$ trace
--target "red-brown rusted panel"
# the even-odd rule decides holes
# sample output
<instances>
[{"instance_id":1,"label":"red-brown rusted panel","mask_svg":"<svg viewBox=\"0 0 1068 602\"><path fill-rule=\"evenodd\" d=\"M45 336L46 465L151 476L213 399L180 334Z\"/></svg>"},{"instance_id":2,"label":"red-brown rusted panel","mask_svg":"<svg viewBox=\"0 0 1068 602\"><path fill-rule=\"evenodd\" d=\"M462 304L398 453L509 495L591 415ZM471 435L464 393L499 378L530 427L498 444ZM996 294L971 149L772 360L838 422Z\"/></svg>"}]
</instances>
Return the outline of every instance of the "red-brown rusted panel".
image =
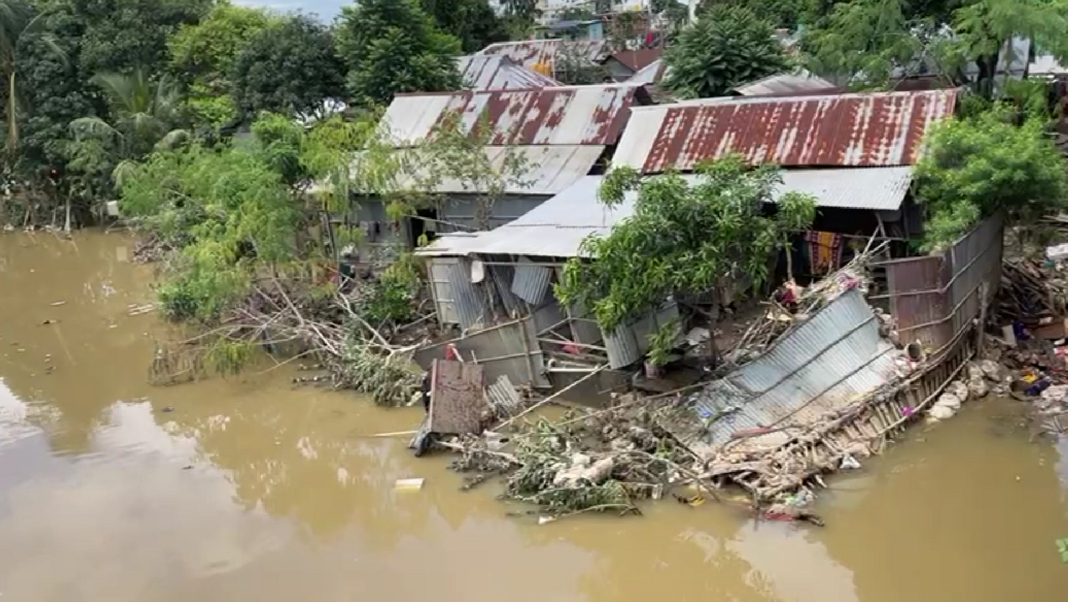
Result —
<instances>
[{"instance_id":1,"label":"red-brown rusted panel","mask_svg":"<svg viewBox=\"0 0 1068 602\"><path fill-rule=\"evenodd\" d=\"M464 92L455 92L437 119L436 125L443 123L450 114L459 114L467 131L476 132L482 123L493 129L488 141L492 145L611 145L617 142L628 119L631 107L638 102L639 87L628 85L604 85L598 86ZM405 115L393 113L390 120L393 127L406 131ZM440 98L440 94L428 95L397 95L410 105L416 97ZM413 132L412 138L418 138L418 132Z\"/></svg>"},{"instance_id":2,"label":"red-brown rusted panel","mask_svg":"<svg viewBox=\"0 0 1068 602\"><path fill-rule=\"evenodd\" d=\"M689 170L702 160L716 158L732 152L742 154L752 163L775 163L786 166L894 166L915 164L921 152L923 137L932 124L953 115L958 92L954 90L856 94L833 96L720 100L698 105L691 104L665 107L663 121L644 163L644 172L661 172L669 168Z\"/></svg>"}]
</instances>

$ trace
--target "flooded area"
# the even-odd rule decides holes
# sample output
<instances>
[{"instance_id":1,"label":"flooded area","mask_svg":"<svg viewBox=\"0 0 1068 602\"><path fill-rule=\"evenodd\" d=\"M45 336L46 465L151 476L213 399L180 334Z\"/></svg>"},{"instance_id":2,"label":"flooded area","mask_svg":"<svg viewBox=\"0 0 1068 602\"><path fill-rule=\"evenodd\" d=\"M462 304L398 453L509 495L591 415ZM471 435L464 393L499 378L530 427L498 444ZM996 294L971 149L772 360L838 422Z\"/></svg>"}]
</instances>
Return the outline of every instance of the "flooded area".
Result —
<instances>
[{"instance_id":1,"label":"flooded area","mask_svg":"<svg viewBox=\"0 0 1068 602\"><path fill-rule=\"evenodd\" d=\"M694 508L668 501L646 505L644 518L582 517L544 525L505 514L520 509L497 501L492 486L461 493L459 476L447 469L448 458L414 459L402 439L368 438L368 434L415 428L422 409L384 410L350 393L292 388L289 367L170 387L150 387L146 378L159 325L156 314L128 316L128 306L152 301L152 268L129 263L130 240L121 234L85 233L70 241L40 233L0 235L0 601L342 600L646 601L651 599L797 602L1056 601L1068 593L1068 564L1061 563L1055 541L1068 536L1068 443L1031 442L1017 402L992 398L971 403L952 421L915 429L883 457L866 461L863 469L828 480L832 488L820 500L825 529L754 521L740 510L710 503ZM421 491L395 491L395 480L425 477Z\"/></svg>"}]
</instances>

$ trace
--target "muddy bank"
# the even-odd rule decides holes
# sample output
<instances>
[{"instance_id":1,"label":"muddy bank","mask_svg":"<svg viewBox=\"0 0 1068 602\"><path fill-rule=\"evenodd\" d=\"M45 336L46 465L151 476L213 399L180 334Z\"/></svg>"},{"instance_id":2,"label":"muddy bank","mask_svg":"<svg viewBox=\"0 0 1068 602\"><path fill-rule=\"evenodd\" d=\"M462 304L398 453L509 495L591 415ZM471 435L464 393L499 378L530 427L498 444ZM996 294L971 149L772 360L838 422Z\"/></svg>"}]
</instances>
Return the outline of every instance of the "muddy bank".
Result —
<instances>
[{"instance_id":1,"label":"muddy bank","mask_svg":"<svg viewBox=\"0 0 1068 602\"><path fill-rule=\"evenodd\" d=\"M142 600L235 599L290 600L310 592L319 600L434 598L438 600L647 600L653 598L821 602L1057 600L1068 585L1068 568L1060 562L1054 540L1068 536L1067 444L1030 443L1020 403L992 397L965 405L953 420L917 427L881 457L865 461L862 469L830 479L819 509L829 525L820 530L751 521L745 513L707 503L695 508L669 502L647 505L641 518L581 517L542 526L509 518L492 488L460 493L460 478L445 467L450 458L414 459L402 440L364 438L363 434L405 430L419 421L421 409L384 410L350 394L292 388L287 368L166 388L146 384L156 320L152 313L129 317L129 306L151 301L150 269L128 263L130 242L120 236L86 233L67 243L50 236L0 235L0 575L0 592L5 600ZM396 478L426 477L420 491L394 491Z\"/></svg>"}]
</instances>

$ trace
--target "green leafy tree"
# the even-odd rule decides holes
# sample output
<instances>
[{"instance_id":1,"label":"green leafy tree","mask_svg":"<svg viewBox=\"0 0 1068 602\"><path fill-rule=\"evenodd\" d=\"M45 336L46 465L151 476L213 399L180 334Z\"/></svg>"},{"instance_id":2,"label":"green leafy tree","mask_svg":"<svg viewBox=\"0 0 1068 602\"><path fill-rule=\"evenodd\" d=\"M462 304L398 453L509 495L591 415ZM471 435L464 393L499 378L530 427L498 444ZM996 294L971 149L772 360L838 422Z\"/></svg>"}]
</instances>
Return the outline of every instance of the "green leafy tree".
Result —
<instances>
[{"instance_id":1,"label":"green leafy tree","mask_svg":"<svg viewBox=\"0 0 1068 602\"><path fill-rule=\"evenodd\" d=\"M419 91L429 92L458 89L461 84L455 61L461 47L456 38L440 31L432 18L423 11L415 0L362 0L358 5L344 8L338 22L338 50L348 69L346 82L350 94L357 102L365 104L388 104L396 93Z\"/></svg>"},{"instance_id":2,"label":"green leafy tree","mask_svg":"<svg viewBox=\"0 0 1068 602\"><path fill-rule=\"evenodd\" d=\"M213 0L68 0L72 5L74 12L85 24L80 53L81 68L87 73L129 72L138 67L147 73L154 74L163 71L168 62L167 40L183 25L196 23L205 15L213 3Z\"/></svg>"},{"instance_id":3,"label":"green leafy tree","mask_svg":"<svg viewBox=\"0 0 1068 602\"><path fill-rule=\"evenodd\" d=\"M716 5L701 15L696 24L681 31L677 43L666 51L665 58L670 69L663 82L667 88L684 97L712 97L724 95L734 86L780 72L788 66L781 44L775 39L773 27L746 8L727 5Z\"/></svg>"},{"instance_id":4,"label":"green leafy tree","mask_svg":"<svg viewBox=\"0 0 1068 602\"><path fill-rule=\"evenodd\" d=\"M247 296L258 266L268 266L289 260L294 256L293 235L299 224L299 212L280 176L251 148L226 148L220 151L195 145L184 149L157 153L128 173L122 188L121 206L124 214L181 247L177 257L168 268L158 292L165 312L174 319L192 319L211 322Z\"/></svg>"},{"instance_id":5,"label":"green leafy tree","mask_svg":"<svg viewBox=\"0 0 1068 602\"><path fill-rule=\"evenodd\" d=\"M747 281L756 286L767 279L769 258L787 244L789 234L808 228L816 213L813 198L792 192L775 199L773 192L781 180L777 169L768 165L749 171L741 157L734 156L699 167L700 180L692 185L675 173L644 180L631 168L617 168L607 176L600 192L600 200L608 206L619 206L628 192L636 191L632 217L615 226L607 237L589 237L582 244L583 259L569 259L556 293L564 304L580 303L591 308L601 326L610 330L631 321L672 295L702 294L733 281ZM776 210L771 217L765 216L765 208L774 202Z\"/></svg>"},{"instance_id":6,"label":"green leafy tree","mask_svg":"<svg viewBox=\"0 0 1068 602\"><path fill-rule=\"evenodd\" d=\"M476 52L493 43L508 40L509 34L504 22L498 17L486 0L420 0L421 8L434 19L439 29L454 36L460 40L462 51L466 53Z\"/></svg>"},{"instance_id":7,"label":"green leafy tree","mask_svg":"<svg viewBox=\"0 0 1068 602\"><path fill-rule=\"evenodd\" d=\"M72 136L68 125L73 119L103 111L104 107L87 75L81 72L79 57L81 36L85 25L66 0L37 2L40 15L37 25L24 33L19 39L16 66L18 78L16 99L19 103L17 152L5 163L21 187L31 194L14 196L14 205L21 205L19 217L28 216L33 220L50 215L57 204L66 202L70 198L71 180L67 178ZM87 206L76 203L73 208L77 221L84 222L89 219Z\"/></svg>"},{"instance_id":8,"label":"green leafy tree","mask_svg":"<svg viewBox=\"0 0 1068 602\"><path fill-rule=\"evenodd\" d=\"M236 106L230 93L233 86L231 77L238 55L255 36L269 26L271 19L264 10L233 5L224 1L215 5L200 23L182 25L168 43L170 58L170 73L188 89L186 104L195 122L216 129L233 121L237 114Z\"/></svg>"},{"instance_id":9,"label":"green leafy tree","mask_svg":"<svg viewBox=\"0 0 1068 602\"><path fill-rule=\"evenodd\" d=\"M802 14L805 10L806 0L704 0L700 5L698 11L703 12L719 4L725 4L747 8L770 22L774 27L795 30L800 23Z\"/></svg>"},{"instance_id":10,"label":"green leafy tree","mask_svg":"<svg viewBox=\"0 0 1068 602\"><path fill-rule=\"evenodd\" d=\"M925 235L925 248L936 249L951 244L984 217L1003 210L1015 223L1029 223L1041 216L1068 208L1068 178L1065 162L1059 150L1045 134L1045 121L1037 117L1028 118L1021 127L1012 122L1016 112L1003 105L970 118L954 119L939 125L929 134L928 149L916 170L917 197L925 204L928 216Z\"/></svg>"},{"instance_id":11,"label":"green leafy tree","mask_svg":"<svg viewBox=\"0 0 1068 602\"><path fill-rule=\"evenodd\" d=\"M343 93L343 67L335 51L333 37L328 29L308 16L294 15L273 24L255 34L235 59L232 77L233 97L240 115L250 121L262 111L288 114L317 112L326 100L340 97Z\"/></svg>"},{"instance_id":12,"label":"green leafy tree","mask_svg":"<svg viewBox=\"0 0 1068 602\"><path fill-rule=\"evenodd\" d=\"M1068 3L1064 0L935 0L919 2L906 0L853 0L848 2L822 4L807 15L811 25L802 40L812 67L821 74L842 78L859 87L886 87L892 78L932 73L943 78L948 85L966 83L966 72L975 72L975 89L988 99L994 96L999 57L1026 61L1028 57L1011 57L1013 37L1027 38L1062 61L1068 59Z\"/></svg>"}]
</instances>

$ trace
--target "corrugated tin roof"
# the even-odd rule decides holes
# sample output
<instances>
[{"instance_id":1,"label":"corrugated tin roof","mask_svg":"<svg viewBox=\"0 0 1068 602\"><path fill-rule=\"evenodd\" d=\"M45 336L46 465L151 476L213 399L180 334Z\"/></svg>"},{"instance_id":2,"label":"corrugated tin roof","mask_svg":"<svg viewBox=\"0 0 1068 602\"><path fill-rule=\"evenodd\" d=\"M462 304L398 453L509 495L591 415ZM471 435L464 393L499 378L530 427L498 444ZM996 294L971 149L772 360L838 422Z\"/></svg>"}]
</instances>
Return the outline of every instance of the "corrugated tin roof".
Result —
<instances>
[{"instance_id":1,"label":"corrugated tin roof","mask_svg":"<svg viewBox=\"0 0 1068 602\"><path fill-rule=\"evenodd\" d=\"M527 68L546 73L554 73L557 59L559 54L569 53L574 56L584 58L592 62L598 62L603 56L607 48L605 40L566 41L559 39L546 39L496 43L488 46L476 54L481 55L503 55Z\"/></svg>"},{"instance_id":2,"label":"corrugated tin roof","mask_svg":"<svg viewBox=\"0 0 1068 602\"><path fill-rule=\"evenodd\" d=\"M735 87L732 91L741 96L759 96L793 94L817 91L831 91L837 87L831 82L814 75L805 70L800 70L793 73L780 73L763 78Z\"/></svg>"},{"instance_id":3,"label":"corrugated tin roof","mask_svg":"<svg viewBox=\"0 0 1068 602\"><path fill-rule=\"evenodd\" d=\"M609 145L617 142L629 116L631 105L649 102L641 87L630 84L610 84L501 91L469 91L433 94L397 95L385 113L383 123L398 146L412 146L420 144L449 113L458 114L463 131L471 132L476 125L492 128L491 145Z\"/></svg>"},{"instance_id":4,"label":"corrugated tin roof","mask_svg":"<svg viewBox=\"0 0 1068 602\"><path fill-rule=\"evenodd\" d=\"M957 90L935 90L920 92L890 92L780 98L732 98L635 108L614 157L615 165L628 165L645 173L658 173L669 169L692 170L701 160L719 158L730 153L741 153L753 164L774 163L785 166L897 166L915 164L921 153L923 137L932 124L953 115L958 94Z\"/></svg>"},{"instance_id":5,"label":"corrugated tin roof","mask_svg":"<svg viewBox=\"0 0 1068 602\"><path fill-rule=\"evenodd\" d=\"M878 322L860 290L854 288L843 293L795 329L782 337L765 354L708 385L687 401L688 411L664 425L706 461L739 431L774 427L779 430L745 439L730 448L733 452L751 448L772 448L788 441L792 434L787 427L811 424L832 411L844 408L897 376L893 346L880 337Z\"/></svg>"},{"instance_id":6,"label":"corrugated tin roof","mask_svg":"<svg viewBox=\"0 0 1068 602\"><path fill-rule=\"evenodd\" d=\"M1049 54L1038 54L1028 67L1028 76L1055 76L1068 74L1068 69L1062 66L1056 58Z\"/></svg>"},{"instance_id":7,"label":"corrugated tin roof","mask_svg":"<svg viewBox=\"0 0 1068 602\"><path fill-rule=\"evenodd\" d=\"M457 58L458 68L461 74L464 87L474 90L495 90L540 88L561 86L561 83L550 77L524 67L504 56L469 55Z\"/></svg>"},{"instance_id":8,"label":"corrugated tin roof","mask_svg":"<svg viewBox=\"0 0 1068 602\"><path fill-rule=\"evenodd\" d=\"M657 59L636 72L636 73L626 80L628 83L641 84L652 84L657 83L666 75L667 69L663 59Z\"/></svg>"},{"instance_id":9,"label":"corrugated tin roof","mask_svg":"<svg viewBox=\"0 0 1068 602\"><path fill-rule=\"evenodd\" d=\"M471 235L442 237L429 246L417 250L417 254L428 255L504 254L561 257L578 257L581 243L589 235L607 236L613 226L633 214L635 193L629 193L622 204L610 210L597 200L597 193L603 180L603 176L588 176L577 180L573 185L514 221L494 230ZM854 208L876 210L895 210L899 208L908 190L912 175L912 167L889 167L782 171L783 183L779 190L814 194L820 207ZM692 183L699 182L700 176L689 174L684 177Z\"/></svg>"},{"instance_id":10,"label":"corrugated tin roof","mask_svg":"<svg viewBox=\"0 0 1068 602\"><path fill-rule=\"evenodd\" d=\"M643 49L619 51L609 56L604 60L613 59L625 66L637 72L643 69L653 63L659 61L664 52L663 48L643 48Z\"/></svg>"},{"instance_id":11,"label":"corrugated tin roof","mask_svg":"<svg viewBox=\"0 0 1068 602\"><path fill-rule=\"evenodd\" d=\"M563 191L580 179L586 176L604 151L604 146L561 145L557 146L528 146L506 147L495 146L484 148L490 163L499 173L503 173L506 159L513 153L512 157L519 159L526 168L525 172L507 178L504 192L510 194L554 195ZM442 176L430 192L439 193L468 193L485 192L471 189L464 180ZM404 172L397 182L399 188L418 188L421 181L425 184L428 178L428 171L418 172L419 160L413 157L409 161L416 173ZM414 150L397 152L419 152Z\"/></svg>"}]
</instances>

